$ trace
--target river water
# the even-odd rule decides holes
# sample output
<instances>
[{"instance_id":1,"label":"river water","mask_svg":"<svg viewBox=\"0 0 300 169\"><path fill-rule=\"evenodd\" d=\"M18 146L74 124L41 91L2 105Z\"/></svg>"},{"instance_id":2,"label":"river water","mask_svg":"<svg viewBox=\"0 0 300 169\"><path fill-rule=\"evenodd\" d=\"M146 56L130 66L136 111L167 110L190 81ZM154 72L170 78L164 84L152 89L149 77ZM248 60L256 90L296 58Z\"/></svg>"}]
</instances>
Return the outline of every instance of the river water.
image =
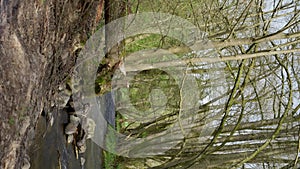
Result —
<instances>
[{"instance_id":1,"label":"river water","mask_svg":"<svg viewBox=\"0 0 300 169\"><path fill-rule=\"evenodd\" d=\"M68 116L67 112L63 112L60 110L53 110L53 115L55 120L52 127L46 127L46 119L42 115L39 119L35 132L35 137L34 142L31 148L30 157L31 169L55 169L59 168L64 169L101 169L103 165L103 159L102 150L99 146L89 139L87 141L87 148L85 153L79 155L77 160L73 145L66 143L66 136L64 133L64 127L68 122ZM108 123L115 127L115 108L112 95L111 93L108 93L103 96L98 98L100 110L103 114ZM82 156L85 160L84 166L81 166L80 159ZM106 131L106 128L102 129Z\"/></svg>"}]
</instances>

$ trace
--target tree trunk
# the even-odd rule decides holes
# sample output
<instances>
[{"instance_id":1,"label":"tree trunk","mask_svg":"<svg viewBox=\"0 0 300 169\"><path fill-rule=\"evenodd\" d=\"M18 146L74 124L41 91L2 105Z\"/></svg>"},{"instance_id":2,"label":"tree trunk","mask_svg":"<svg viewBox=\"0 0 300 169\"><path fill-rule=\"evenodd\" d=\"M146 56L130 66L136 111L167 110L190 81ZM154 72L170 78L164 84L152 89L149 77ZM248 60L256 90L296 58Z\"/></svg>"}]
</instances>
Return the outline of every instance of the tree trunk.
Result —
<instances>
[{"instance_id":1,"label":"tree trunk","mask_svg":"<svg viewBox=\"0 0 300 169\"><path fill-rule=\"evenodd\" d=\"M76 49L74 46L86 41L88 34L92 33L99 19L99 13L101 9L98 2L79 0L70 1L56 0L36 0L22 1L18 0L12 1L0 0L0 96L0 108L1 112L0 121L0 150L1 168L20 168L28 163L28 149L34 135L34 131L37 120L43 111L47 113L55 99L55 94L57 90L57 86L62 83L74 65L76 60Z\"/></svg>"}]
</instances>

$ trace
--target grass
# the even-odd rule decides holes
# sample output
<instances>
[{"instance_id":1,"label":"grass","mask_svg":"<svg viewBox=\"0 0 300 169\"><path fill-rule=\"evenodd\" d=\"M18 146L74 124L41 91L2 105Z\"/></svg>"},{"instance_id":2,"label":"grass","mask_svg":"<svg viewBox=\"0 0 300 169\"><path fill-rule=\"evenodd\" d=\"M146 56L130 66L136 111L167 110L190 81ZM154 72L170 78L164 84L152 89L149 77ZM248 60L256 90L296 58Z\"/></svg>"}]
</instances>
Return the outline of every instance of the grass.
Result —
<instances>
[{"instance_id":1,"label":"grass","mask_svg":"<svg viewBox=\"0 0 300 169\"><path fill-rule=\"evenodd\" d=\"M107 150L108 151L104 151L104 165L105 169L118 169L120 168L120 164L118 164L118 156L112 152L115 152L116 140L116 136L114 134L114 130L112 126L108 126L107 134L105 139Z\"/></svg>"},{"instance_id":2,"label":"grass","mask_svg":"<svg viewBox=\"0 0 300 169\"><path fill-rule=\"evenodd\" d=\"M115 154L105 151L104 152L104 168L107 169L121 169L121 164L118 164L117 161L118 161L117 158L118 158Z\"/></svg>"}]
</instances>

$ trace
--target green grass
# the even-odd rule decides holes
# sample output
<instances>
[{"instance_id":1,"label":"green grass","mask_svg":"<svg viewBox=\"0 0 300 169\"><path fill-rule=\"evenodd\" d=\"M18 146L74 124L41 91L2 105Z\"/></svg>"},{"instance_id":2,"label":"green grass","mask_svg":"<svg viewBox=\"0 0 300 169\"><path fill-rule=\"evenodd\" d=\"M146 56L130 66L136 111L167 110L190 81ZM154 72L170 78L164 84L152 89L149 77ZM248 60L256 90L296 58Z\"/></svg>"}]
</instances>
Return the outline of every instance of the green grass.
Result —
<instances>
[{"instance_id":1,"label":"green grass","mask_svg":"<svg viewBox=\"0 0 300 169\"><path fill-rule=\"evenodd\" d=\"M121 164L118 164L117 159L118 158L115 154L105 151L104 152L104 168L107 169L121 169Z\"/></svg>"},{"instance_id":2,"label":"green grass","mask_svg":"<svg viewBox=\"0 0 300 169\"><path fill-rule=\"evenodd\" d=\"M113 127L109 126L108 127L107 134L105 139L106 143L106 146L108 151L104 151L104 165L105 169L118 169L120 168L120 164L118 164L118 156L112 152L115 152L116 140L116 136L114 135L114 131Z\"/></svg>"}]
</instances>

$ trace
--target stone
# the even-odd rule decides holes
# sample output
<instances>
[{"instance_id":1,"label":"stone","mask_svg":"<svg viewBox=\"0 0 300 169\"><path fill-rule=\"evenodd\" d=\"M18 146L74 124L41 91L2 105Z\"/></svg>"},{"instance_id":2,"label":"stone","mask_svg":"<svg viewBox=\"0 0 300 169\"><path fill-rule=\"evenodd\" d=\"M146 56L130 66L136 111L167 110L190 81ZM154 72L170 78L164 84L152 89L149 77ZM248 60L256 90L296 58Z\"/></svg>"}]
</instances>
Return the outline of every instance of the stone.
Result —
<instances>
[{"instance_id":1,"label":"stone","mask_svg":"<svg viewBox=\"0 0 300 169\"><path fill-rule=\"evenodd\" d=\"M74 137L71 133L71 135L67 135L67 143L69 144L73 142L74 141Z\"/></svg>"},{"instance_id":2,"label":"stone","mask_svg":"<svg viewBox=\"0 0 300 169\"><path fill-rule=\"evenodd\" d=\"M83 146L79 146L79 153L81 154L85 152L86 150L86 144L81 145Z\"/></svg>"},{"instance_id":3,"label":"stone","mask_svg":"<svg viewBox=\"0 0 300 169\"><path fill-rule=\"evenodd\" d=\"M87 118L87 128L86 126L87 132L86 130L87 135L86 139L92 138L94 135L94 133L96 125L93 119L89 118Z\"/></svg>"},{"instance_id":4,"label":"stone","mask_svg":"<svg viewBox=\"0 0 300 169\"><path fill-rule=\"evenodd\" d=\"M78 126L79 122L80 124L81 119L78 117L74 115L70 115L70 123L72 123Z\"/></svg>"},{"instance_id":5,"label":"stone","mask_svg":"<svg viewBox=\"0 0 300 169\"><path fill-rule=\"evenodd\" d=\"M84 146L85 145L86 137L85 135L82 139L77 142L77 146L80 147Z\"/></svg>"},{"instance_id":6,"label":"stone","mask_svg":"<svg viewBox=\"0 0 300 169\"><path fill-rule=\"evenodd\" d=\"M81 166L84 166L86 160L84 160L86 159L82 157L80 158Z\"/></svg>"},{"instance_id":7,"label":"stone","mask_svg":"<svg viewBox=\"0 0 300 169\"><path fill-rule=\"evenodd\" d=\"M66 126L65 130L65 134L69 135L73 134L77 132L77 128L78 124L70 123Z\"/></svg>"}]
</instances>

